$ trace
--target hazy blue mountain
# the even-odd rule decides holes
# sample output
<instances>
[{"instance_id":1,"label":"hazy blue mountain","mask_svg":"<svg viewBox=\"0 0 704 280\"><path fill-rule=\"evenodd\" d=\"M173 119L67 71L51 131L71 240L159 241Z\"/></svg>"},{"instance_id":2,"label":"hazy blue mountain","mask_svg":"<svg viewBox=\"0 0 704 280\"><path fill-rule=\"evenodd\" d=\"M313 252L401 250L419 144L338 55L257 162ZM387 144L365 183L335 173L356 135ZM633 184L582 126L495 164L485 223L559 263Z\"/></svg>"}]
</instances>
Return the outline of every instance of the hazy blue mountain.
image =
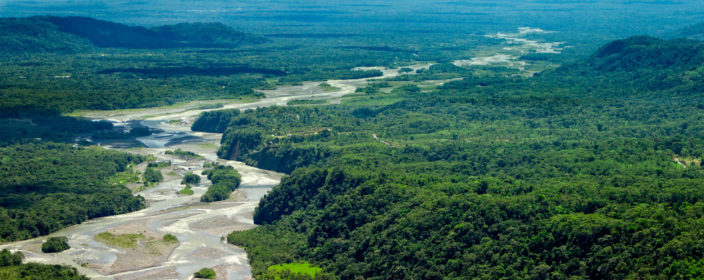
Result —
<instances>
[{"instance_id":1,"label":"hazy blue mountain","mask_svg":"<svg viewBox=\"0 0 704 280\"><path fill-rule=\"evenodd\" d=\"M669 35L668 37L675 38L688 38L698 40L704 40L704 22L698 24L696 24L676 31Z\"/></svg>"},{"instance_id":2,"label":"hazy blue mountain","mask_svg":"<svg viewBox=\"0 0 704 280\"><path fill-rule=\"evenodd\" d=\"M85 17L67 17L42 16L26 18L8 18L0 19L0 28L4 31L0 38L0 52L7 53L22 53L53 52L70 53L88 50L96 47L105 48L131 48L142 49L192 47L235 47L246 44L256 44L266 42L265 38L237 31L221 23L184 23L162 26L151 29L140 26L130 26L118 23Z\"/></svg>"}]
</instances>

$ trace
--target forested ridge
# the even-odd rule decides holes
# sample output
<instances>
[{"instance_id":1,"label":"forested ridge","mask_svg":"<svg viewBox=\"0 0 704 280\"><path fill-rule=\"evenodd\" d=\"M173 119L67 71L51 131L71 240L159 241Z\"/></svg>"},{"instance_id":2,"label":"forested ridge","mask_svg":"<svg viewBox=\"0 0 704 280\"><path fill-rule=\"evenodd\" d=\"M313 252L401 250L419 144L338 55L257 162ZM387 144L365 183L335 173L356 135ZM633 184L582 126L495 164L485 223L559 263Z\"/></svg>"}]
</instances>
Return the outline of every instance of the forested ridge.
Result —
<instances>
[{"instance_id":1,"label":"forested ridge","mask_svg":"<svg viewBox=\"0 0 704 280\"><path fill-rule=\"evenodd\" d=\"M194 130L225 131L219 156L241 160L253 165L292 173L261 200L253 218L261 227L228 235L228 242L246 247L257 278L273 277L270 265L306 261L322 267L324 271L343 279L511 279L693 279L703 277L704 245L701 226L704 222L704 172L702 168L704 100L702 96L702 43L684 40L665 41L647 37L636 37L609 43L584 60L524 80L477 76L449 67L434 68L464 77L435 88L411 86L396 82L374 82L339 105L262 108L243 112L221 111L206 113L193 125ZM392 85L393 91L378 90Z\"/></svg>"},{"instance_id":2,"label":"forested ridge","mask_svg":"<svg viewBox=\"0 0 704 280\"><path fill-rule=\"evenodd\" d=\"M133 26L85 17L77 17L38 16L26 18L0 18L0 26L4 32L0 39L0 53L11 54L15 55L47 52L66 53L74 53L102 48L153 49L166 48L203 47L210 48L221 47L236 47L249 44L258 44L268 42L266 38L237 31L221 23L184 23L147 28L140 26Z\"/></svg>"}]
</instances>

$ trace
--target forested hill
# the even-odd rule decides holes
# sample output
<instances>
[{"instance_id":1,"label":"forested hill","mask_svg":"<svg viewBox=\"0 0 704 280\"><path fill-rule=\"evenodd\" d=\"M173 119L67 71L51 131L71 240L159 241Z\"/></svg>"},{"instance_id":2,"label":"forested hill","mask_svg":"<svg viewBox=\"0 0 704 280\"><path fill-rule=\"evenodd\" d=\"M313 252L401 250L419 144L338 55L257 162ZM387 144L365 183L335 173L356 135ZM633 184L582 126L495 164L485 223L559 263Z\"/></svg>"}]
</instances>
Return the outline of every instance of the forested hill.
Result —
<instances>
[{"instance_id":1,"label":"forested hill","mask_svg":"<svg viewBox=\"0 0 704 280\"><path fill-rule=\"evenodd\" d=\"M228 235L228 242L247 248L255 277L275 277L268 268L280 263L309 262L342 279L481 279L702 279L704 275L704 169L701 162L704 153L703 96L696 86L702 78L676 79L666 84L660 77L680 77L697 66L698 43L684 40L668 41L638 37L610 43L581 62L527 79L500 79L462 74L465 79L434 88L376 82L336 105L268 108L238 112L229 111L205 113L193 128L220 130L226 127L220 155L263 167L293 172L262 199L253 217L261 227ZM445 66L445 71L461 71Z\"/></svg>"},{"instance_id":2,"label":"forested hill","mask_svg":"<svg viewBox=\"0 0 704 280\"><path fill-rule=\"evenodd\" d=\"M0 30L3 30L0 34L0 54L7 54L38 53L44 52L55 53L70 53L90 50L95 47L86 39L67 33L59 31L57 26L49 22L35 18L4 18L0 20Z\"/></svg>"},{"instance_id":3,"label":"forested hill","mask_svg":"<svg viewBox=\"0 0 704 280\"><path fill-rule=\"evenodd\" d=\"M160 48L201 47L217 47L222 48L239 46L249 44L258 44L268 41L265 38L237 31L221 23L183 23L149 28L138 26L129 26L122 24L85 17L66 17L43 16L26 18L6 18L0 19L0 29L3 33L0 37L0 53L12 54L48 52L70 53L89 50L96 47L107 48L151 49Z\"/></svg>"},{"instance_id":4,"label":"forested hill","mask_svg":"<svg viewBox=\"0 0 704 280\"><path fill-rule=\"evenodd\" d=\"M541 80L547 80L558 83L559 86L568 86L559 82L579 83L587 93L592 94L612 95L617 94L636 94L641 95L647 92L664 91L658 94L690 94L701 93L704 88L704 43L695 40L685 39L664 40L646 36L639 36L626 39L614 41L603 46L590 56L576 63L563 66L555 70L543 74ZM612 87L619 83L621 87Z\"/></svg>"}]
</instances>

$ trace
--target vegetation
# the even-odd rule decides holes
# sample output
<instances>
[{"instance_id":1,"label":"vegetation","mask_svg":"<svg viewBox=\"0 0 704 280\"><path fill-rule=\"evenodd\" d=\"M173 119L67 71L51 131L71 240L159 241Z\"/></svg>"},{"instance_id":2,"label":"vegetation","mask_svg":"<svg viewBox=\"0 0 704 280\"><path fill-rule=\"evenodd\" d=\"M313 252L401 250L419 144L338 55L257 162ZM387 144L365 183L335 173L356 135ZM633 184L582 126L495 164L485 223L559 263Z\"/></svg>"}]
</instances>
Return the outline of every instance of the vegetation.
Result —
<instances>
[{"instance_id":1,"label":"vegetation","mask_svg":"<svg viewBox=\"0 0 704 280\"><path fill-rule=\"evenodd\" d=\"M323 279L320 277L316 277L316 275L320 274L322 270L321 268L315 266L311 266L309 263L306 262L302 263L293 263L277 265L272 265L267 269L267 273L261 278L267 279L271 278L272 279Z\"/></svg>"},{"instance_id":2,"label":"vegetation","mask_svg":"<svg viewBox=\"0 0 704 280\"><path fill-rule=\"evenodd\" d=\"M186 184L186 185L182 190L178 191L178 194L187 195L193 195L194 193L190 184Z\"/></svg>"},{"instance_id":3,"label":"vegetation","mask_svg":"<svg viewBox=\"0 0 704 280\"><path fill-rule=\"evenodd\" d=\"M178 242L178 241L177 237L171 234L165 234L162 239L165 242L169 243L173 243Z\"/></svg>"},{"instance_id":4,"label":"vegetation","mask_svg":"<svg viewBox=\"0 0 704 280\"><path fill-rule=\"evenodd\" d=\"M336 91L341 89L333 86L328 83L324 82L325 83L320 83L318 86L324 91L328 92L329 91Z\"/></svg>"},{"instance_id":5,"label":"vegetation","mask_svg":"<svg viewBox=\"0 0 704 280\"><path fill-rule=\"evenodd\" d=\"M182 23L174 25L159 26L151 29L138 26L134 27L116 23L84 17L65 17L44 16L27 18L4 18L0 20L0 25L7 31L4 35L4 44L0 46L0 52L16 54L47 51L56 52L72 53L100 48L128 48L143 49L193 47L236 47L243 44L257 44L267 42L264 38L236 31L231 28L220 23Z\"/></svg>"},{"instance_id":6,"label":"vegetation","mask_svg":"<svg viewBox=\"0 0 704 280\"><path fill-rule=\"evenodd\" d=\"M80 223L92 218L125 213L138 210L144 207L144 198L132 196L130 190L122 185L113 185L109 180L116 174L125 171L129 164L141 163L143 157L94 147L85 148L75 147L66 144L44 143L30 143L21 145L14 145L0 148L0 225L0 241L11 241L46 235L68 226Z\"/></svg>"},{"instance_id":7,"label":"vegetation","mask_svg":"<svg viewBox=\"0 0 704 280\"><path fill-rule=\"evenodd\" d=\"M198 175L191 172L188 172L184 177L181 182L181 184L199 184L201 180L201 177Z\"/></svg>"},{"instance_id":8,"label":"vegetation","mask_svg":"<svg viewBox=\"0 0 704 280\"><path fill-rule=\"evenodd\" d=\"M196 153L188 151L183 150L179 148L178 147L175 151L169 150L165 151L165 154L170 155L171 155L184 159L188 160L193 159L200 159L204 158L200 155Z\"/></svg>"},{"instance_id":9,"label":"vegetation","mask_svg":"<svg viewBox=\"0 0 704 280\"><path fill-rule=\"evenodd\" d=\"M152 184L160 182L163 180L163 176L161 172L158 168L148 167L147 167L144 172L142 176L145 184Z\"/></svg>"},{"instance_id":10,"label":"vegetation","mask_svg":"<svg viewBox=\"0 0 704 280\"><path fill-rule=\"evenodd\" d=\"M212 183L204 195L200 199L201 202L211 202L224 200L228 199L233 191L238 188L241 181L241 176L232 166L218 165L211 169L203 171L203 175L207 175L207 177Z\"/></svg>"},{"instance_id":11,"label":"vegetation","mask_svg":"<svg viewBox=\"0 0 704 280\"><path fill-rule=\"evenodd\" d=\"M146 238L142 233L132 234L122 234L116 235L112 233L108 232L101 232L95 236L95 240L97 241L113 247L135 249L138 245L139 240L142 240Z\"/></svg>"},{"instance_id":12,"label":"vegetation","mask_svg":"<svg viewBox=\"0 0 704 280\"><path fill-rule=\"evenodd\" d=\"M68 243L68 238L63 236L59 237L51 237L49 238L43 243L41 248L42 252L47 253L55 253L64 251L70 248L70 246Z\"/></svg>"},{"instance_id":13,"label":"vegetation","mask_svg":"<svg viewBox=\"0 0 704 280\"><path fill-rule=\"evenodd\" d=\"M263 280L270 266L307 261L342 279L368 278L383 279L623 279L642 278L683 279L700 277L703 255L700 238L704 192L699 188L704 172L696 163L704 154L701 88L702 43L684 40L666 41L645 37L636 37L609 43L584 60L527 79L482 77L449 68L464 79L423 91L398 85L392 92L357 95L336 106L259 108L237 114L212 112L207 118L227 121L219 156L242 160L253 165L292 173L261 200L253 218L261 227L228 235L228 241L247 248L255 275ZM215 123L206 129L223 127Z\"/></svg>"},{"instance_id":14,"label":"vegetation","mask_svg":"<svg viewBox=\"0 0 704 280\"><path fill-rule=\"evenodd\" d=\"M24 255L20 252L12 253L5 249L0 252L0 279L36 279L59 280L88 280L88 278L79 274L75 268L65 265L48 265L33 263L27 263L23 264Z\"/></svg>"},{"instance_id":15,"label":"vegetation","mask_svg":"<svg viewBox=\"0 0 704 280\"><path fill-rule=\"evenodd\" d=\"M156 162L149 162L147 165L147 167L154 168L159 168L170 167L172 163L170 162L172 161L160 161Z\"/></svg>"},{"instance_id":16,"label":"vegetation","mask_svg":"<svg viewBox=\"0 0 704 280\"><path fill-rule=\"evenodd\" d=\"M195 278L210 279L215 279L216 275L215 271L213 269L209 268L203 268L200 270L193 274Z\"/></svg>"},{"instance_id":17,"label":"vegetation","mask_svg":"<svg viewBox=\"0 0 704 280\"><path fill-rule=\"evenodd\" d=\"M297 100L292 100L288 102L287 101L287 105L313 105L326 104L328 101L324 99L295 99Z\"/></svg>"},{"instance_id":18,"label":"vegetation","mask_svg":"<svg viewBox=\"0 0 704 280\"><path fill-rule=\"evenodd\" d=\"M54 113L42 113L27 111L14 112L11 110L0 110L0 128L3 132L0 136L0 146L41 141L48 141L69 143L73 143L76 137L83 134L89 134L98 131L103 131L113 129L113 124L103 121L95 122L88 120L74 118L54 115Z\"/></svg>"},{"instance_id":19,"label":"vegetation","mask_svg":"<svg viewBox=\"0 0 704 280\"><path fill-rule=\"evenodd\" d=\"M281 84L313 80L342 79L356 79L383 75L379 70L353 71L353 67L375 65L390 65L411 57L411 53L382 52L373 50L332 49L326 39L304 47L286 40L270 41L259 36L238 32L220 23L203 24L195 23L156 27L152 29L78 17L33 17L18 19L0 19L0 24L6 32L0 38L0 54L6 54L0 61L0 107L3 112L31 111L69 112L78 109L103 109L136 108L168 105L192 100L233 99L250 99L264 96L252 89L269 88Z\"/></svg>"}]
</instances>

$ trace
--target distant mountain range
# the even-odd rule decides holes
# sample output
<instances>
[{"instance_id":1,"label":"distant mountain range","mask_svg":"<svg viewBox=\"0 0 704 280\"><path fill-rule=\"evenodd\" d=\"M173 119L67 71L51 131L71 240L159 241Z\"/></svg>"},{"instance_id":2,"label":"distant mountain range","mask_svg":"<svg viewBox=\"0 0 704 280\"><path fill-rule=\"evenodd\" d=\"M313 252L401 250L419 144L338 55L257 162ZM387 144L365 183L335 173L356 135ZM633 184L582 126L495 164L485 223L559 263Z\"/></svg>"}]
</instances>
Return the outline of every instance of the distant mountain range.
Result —
<instances>
[{"instance_id":1,"label":"distant mountain range","mask_svg":"<svg viewBox=\"0 0 704 280\"><path fill-rule=\"evenodd\" d=\"M687 38L691 39L700 40L700 41L704 40L704 22L698 24L696 24L679 30L673 33L668 36L670 38Z\"/></svg>"},{"instance_id":2,"label":"distant mountain range","mask_svg":"<svg viewBox=\"0 0 704 280\"><path fill-rule=\"evenodd\" d=\"M9 54L47 52L74 53L99 48L155 49L192 47L197 48L229 48L247 45L264 43L269 40L263 37L238 31L221 23L184 23L148 28L140 26L132 26L85 17L68 17L41 16L25 18L0 18L0 52Z\"/></svg>"}]
</instances>

